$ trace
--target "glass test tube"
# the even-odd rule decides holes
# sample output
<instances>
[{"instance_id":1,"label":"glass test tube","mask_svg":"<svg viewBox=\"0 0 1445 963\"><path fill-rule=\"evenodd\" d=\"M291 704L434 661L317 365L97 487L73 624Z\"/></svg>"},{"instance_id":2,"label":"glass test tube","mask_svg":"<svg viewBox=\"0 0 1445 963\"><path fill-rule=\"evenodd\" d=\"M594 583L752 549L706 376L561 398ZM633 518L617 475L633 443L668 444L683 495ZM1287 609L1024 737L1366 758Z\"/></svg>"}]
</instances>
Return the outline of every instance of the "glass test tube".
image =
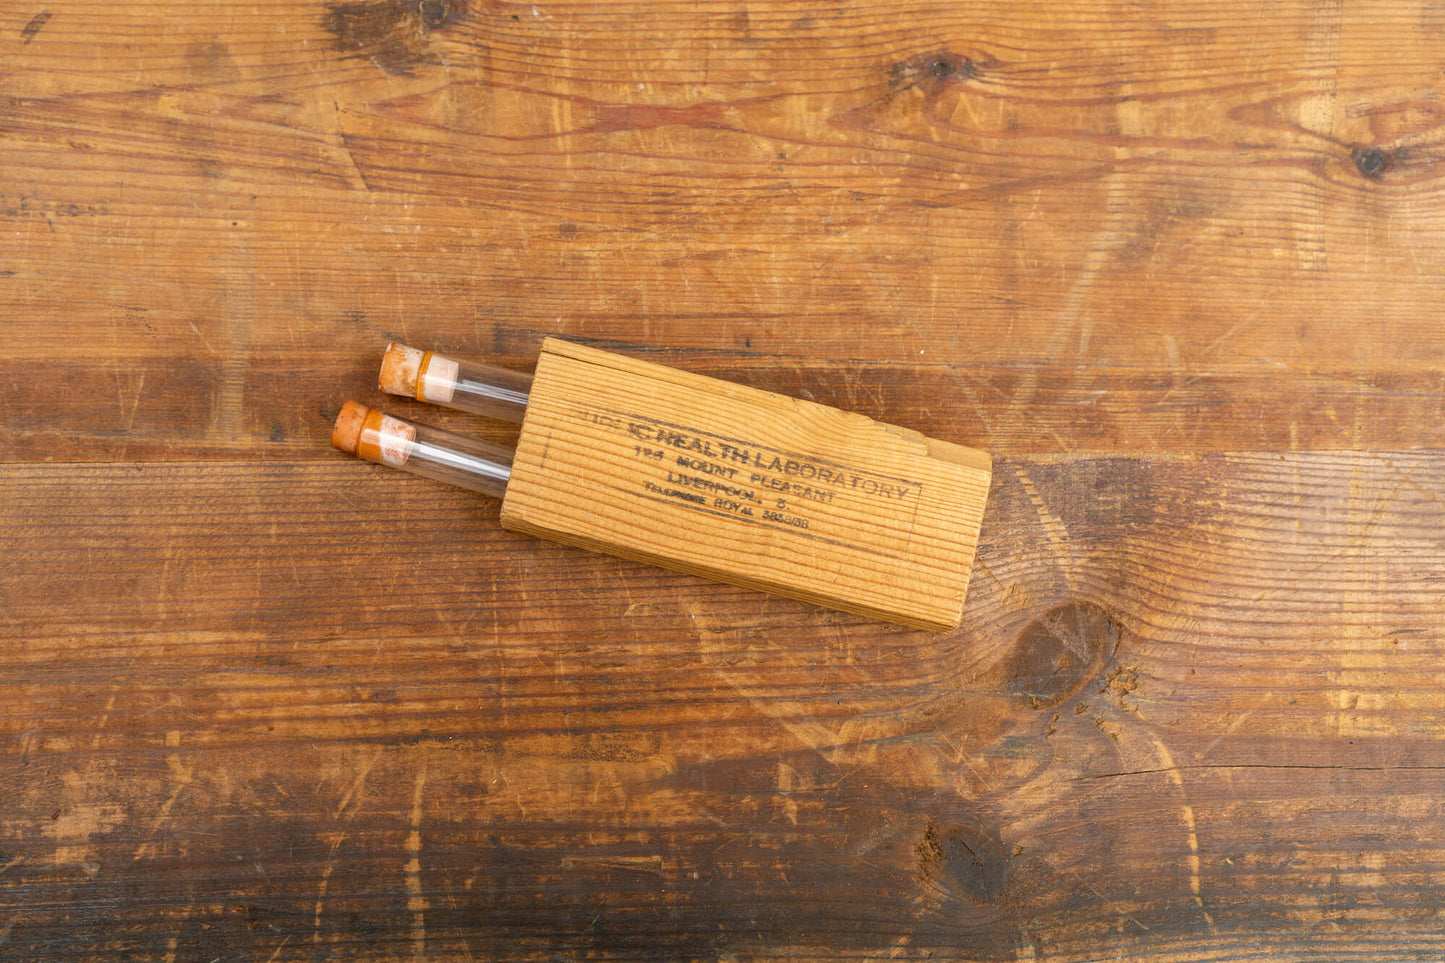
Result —
<instances>
[{"instance_id":1,"label":"glass test tube","mask_svg":"<svg viewBox=\"0 0 1445 963\"><path fill-rule=\"evenodd\" d=\"M504 496L510 476L513 453L504 447L406 421L348 400L337 417L331 440L332 446L373 462L397 468L497 498Z\"/></svg>"},{"instance_id":2,"label":"glass test tube","mask_svg":"<svg viewBox=\"0 0 1445 963\"><path fill-rule=\"evenodd\" d=\"M391 342L383 359L379 381L382 391L515 423L522 423L533 378L524 373L453 358Z\"/></svg>"}]
</instances>

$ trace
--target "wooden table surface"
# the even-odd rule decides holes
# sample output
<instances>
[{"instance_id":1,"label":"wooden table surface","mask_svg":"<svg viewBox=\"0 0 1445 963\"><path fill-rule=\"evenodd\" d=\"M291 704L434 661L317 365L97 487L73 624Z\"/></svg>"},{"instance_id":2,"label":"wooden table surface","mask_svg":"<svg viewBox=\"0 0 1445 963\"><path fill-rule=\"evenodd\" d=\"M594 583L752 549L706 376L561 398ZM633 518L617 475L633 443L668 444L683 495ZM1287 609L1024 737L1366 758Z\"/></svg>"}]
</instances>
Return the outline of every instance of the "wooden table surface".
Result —
<instances>
[{"instance_id":1,"label":"wooden table surface","mask_svg":"<svg viewBox=\"0 0 1445 963\"><path fill-rule=\"evenodd\" d=\"M362 959L1440 960L1445 954L1445 220L1445 10L1439 2L757 2L416 0L30 3L0 5L0 829L0 957L7 959L265 960ZM847 409L992 452L996 470L962 629L934 636L502 532L496 502L342 456L328 448L329 416L346 397L376 404L375 368L388 338L527 369L547 333ZM498 441L507 429L397 399L397 412Z\"/></svg>"}]
</instances>

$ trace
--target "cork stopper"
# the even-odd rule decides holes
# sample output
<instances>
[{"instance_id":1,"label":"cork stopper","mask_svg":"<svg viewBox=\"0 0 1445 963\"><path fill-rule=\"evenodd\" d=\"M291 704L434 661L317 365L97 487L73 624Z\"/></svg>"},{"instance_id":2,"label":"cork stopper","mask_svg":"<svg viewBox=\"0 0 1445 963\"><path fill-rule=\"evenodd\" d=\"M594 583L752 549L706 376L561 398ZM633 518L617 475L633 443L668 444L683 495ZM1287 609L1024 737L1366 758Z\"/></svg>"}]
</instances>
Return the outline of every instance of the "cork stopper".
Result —
<instances>
[{"instance_id":1,"label":"cork stopper","mask_svg":"<svg viewBox=\"0 0 1445 963\"><path fill-rule=\"evenodd\" d=\"M381 366L379 381L379 388L388 393L412 397L416 396L418 372L425 352L397 343L393 342L388 344Z\"/></svg>"},{"instance_id":2,"label":"cork stopper","mask_svg":"<svg viewBox=\"0 0 1445 963\"><path fill-rule=\"evenodd\" d=\"M331 441L333 448L356 455L364 420L371 413L368 408L353 401L346 401L336 419Z\"/></svg>"}]
</instances>

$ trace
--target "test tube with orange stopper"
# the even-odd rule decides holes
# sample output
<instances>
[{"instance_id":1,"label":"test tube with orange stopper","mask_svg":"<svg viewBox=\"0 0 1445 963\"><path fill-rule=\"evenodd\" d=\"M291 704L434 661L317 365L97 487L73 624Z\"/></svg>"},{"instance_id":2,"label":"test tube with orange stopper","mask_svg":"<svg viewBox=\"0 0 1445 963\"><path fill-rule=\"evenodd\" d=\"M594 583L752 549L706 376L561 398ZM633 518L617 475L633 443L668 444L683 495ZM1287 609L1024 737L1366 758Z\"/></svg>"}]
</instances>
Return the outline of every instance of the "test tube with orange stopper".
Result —
<instances>
[{"instance_id":1,"label":"test tube with orange stopper","mask_svg":"<svg viewBox=\"0 0 1445 963\"><path fill-rule=\"evenodd\" d=\"M500 499L504 496L511 471L513 452L495 444L418 424L348 401L336 419L331 441L333 447L379 464L397 468Z\"/></svg>"},{"instance_id":2,"label":"test tube with orange stopper","mask_svg":"<svg viewBox=\"0 0 1445 963\"><path fill-rule=\"evenodd\" d=\"M525 373L449 357L434 351L424 351L393 342L387 345L378 382L383 391L492 418L520 424L523 420L533 379Z\"/></svg>"}]
</instances>

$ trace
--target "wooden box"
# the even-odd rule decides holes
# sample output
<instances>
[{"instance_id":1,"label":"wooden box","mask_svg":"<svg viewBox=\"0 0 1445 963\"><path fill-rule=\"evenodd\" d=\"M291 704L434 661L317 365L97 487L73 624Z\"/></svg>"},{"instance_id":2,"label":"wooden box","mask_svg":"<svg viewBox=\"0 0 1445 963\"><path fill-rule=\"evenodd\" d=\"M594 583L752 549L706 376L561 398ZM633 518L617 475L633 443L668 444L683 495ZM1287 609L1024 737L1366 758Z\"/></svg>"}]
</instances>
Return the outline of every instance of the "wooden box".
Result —
<instances>
[{"instance_id":1,"label":"wooden box","mask_svg":"<svg viewBox=\"0 0 1445 963\"><path fill-rule=\"evenodd\" d=\"M992 472L988 454L830 407L722 381L550 338L544 343L502 511L502 524L509 529L895 622L941 632L959 623Z\"/></svg>"}]
</instances>

